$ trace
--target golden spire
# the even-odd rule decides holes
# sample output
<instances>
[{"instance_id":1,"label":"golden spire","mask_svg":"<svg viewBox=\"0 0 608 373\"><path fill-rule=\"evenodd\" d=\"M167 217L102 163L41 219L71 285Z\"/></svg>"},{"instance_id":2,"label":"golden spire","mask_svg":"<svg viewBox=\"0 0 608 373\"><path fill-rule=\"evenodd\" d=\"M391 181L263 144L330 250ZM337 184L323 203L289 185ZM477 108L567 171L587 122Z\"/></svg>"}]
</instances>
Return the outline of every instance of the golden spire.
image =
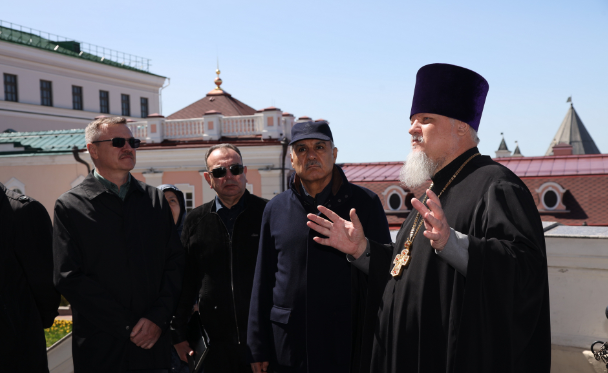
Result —
<instances>
[{"instance_id":1,"label":"golden spire","mask_svg":"<svg viewBox=\"0 0 608 373\"><path fill-rule=\"evenodd\" d=\"M221 71L219 69L219 58L218 56L217 63L217 67L216 71L217 77L214 81L214 82L216 85L216 90L222 90L220 87L222 83L222 81L219 75L220 75Z\"/></svg>"}]
</instances>

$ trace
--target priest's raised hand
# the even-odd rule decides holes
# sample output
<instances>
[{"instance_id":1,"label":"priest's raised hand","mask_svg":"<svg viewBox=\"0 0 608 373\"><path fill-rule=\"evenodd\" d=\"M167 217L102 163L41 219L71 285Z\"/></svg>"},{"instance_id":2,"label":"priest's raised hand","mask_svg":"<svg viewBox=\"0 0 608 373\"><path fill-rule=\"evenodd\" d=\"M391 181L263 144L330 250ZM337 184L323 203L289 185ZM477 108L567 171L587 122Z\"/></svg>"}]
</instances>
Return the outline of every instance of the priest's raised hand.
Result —
<instances>
[{"instance_id":1,"label":"priest's raised hand","mask_svg":"<svg viewBox=\"0 0 608 373\"><path fill-rule=\"evenodd\" d=\"M350 221L345 220L329 209L323 206L319 205L317 209L329 219L328 220L314 214L308 214L307 217L310 221L307 222L307 226L318 233L328 238L314 237L314 241L320 244L333 247L346 254L349 254L357 258L366 251L367 243L363 228L354 208L350 210Z\"/></svg>"},{"instance_id":2,"label":"priest's raised hand","mask_svg":"<svg viewBox=\"0 0 608 373\"><path fill-rule=\"evenodd\" d=\"M431 245L435 250L440 251L445 247L450 236L451 231L438 197L432 190L427 189L426 194L428 197L427 206L416 198L411 200L413 206L420 214L424 220L425 230L422 234L430 240Z\"/></svg>"}]
</instances>

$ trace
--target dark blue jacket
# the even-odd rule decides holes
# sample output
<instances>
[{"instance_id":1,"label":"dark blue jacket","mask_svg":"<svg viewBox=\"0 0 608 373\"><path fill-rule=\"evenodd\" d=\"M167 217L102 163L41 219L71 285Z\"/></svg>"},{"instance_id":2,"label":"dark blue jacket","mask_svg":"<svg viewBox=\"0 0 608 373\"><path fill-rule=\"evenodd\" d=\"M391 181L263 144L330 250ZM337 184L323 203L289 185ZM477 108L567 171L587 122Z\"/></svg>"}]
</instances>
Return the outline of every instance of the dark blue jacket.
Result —
<instances>
[{"instance_id":1,"label":"dark blue jacket","mask_svg":"<svg viewBox=\"0 0 608 373\"><path fill-rule=\"evenodd\" d=\"M318 244L312 240L318 234L306 226L308 212L318 214L318 209L304 199L300 179L296 176L291 179L291 189L273 198L267 205L263 215L259 250L251 300L247 341L255 362L269 361L275 371L305 371L341 373L350 369L355 319L361 317L353 303L357 301L358 294L354 294L352 284L362 275L348 263L344 254L330 247ZM369 190L349 183L341 169L334 166L331 193L324 205L348 220L350 208L355 208L363 225L366 236L371 240L387 243L391 242L386 216L378 196Z\"/></svg>"}]
</instances>

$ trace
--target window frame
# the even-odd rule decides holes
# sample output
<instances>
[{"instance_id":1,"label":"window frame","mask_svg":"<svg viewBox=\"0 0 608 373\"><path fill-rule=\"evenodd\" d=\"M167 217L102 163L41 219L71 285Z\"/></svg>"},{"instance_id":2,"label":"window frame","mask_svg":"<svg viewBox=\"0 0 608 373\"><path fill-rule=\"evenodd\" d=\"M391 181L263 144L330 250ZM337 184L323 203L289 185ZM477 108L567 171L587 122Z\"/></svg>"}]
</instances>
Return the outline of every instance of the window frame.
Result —
<instances>
[{"instance_id":1,"label":"window frame","mask_svg":"<svg viewBox=\"0 0 608 373\"><path fill-rule=\"evenodd\" d=\"M82 86L80 86L72 85L72 96L73 110L84 110L83 95L83 91Z\"/></svg>"},{"instance_id":2,"label":"window frame","mask_svg":"<svg viewBox=\"0 0 608 373\"><path fill-rule=\"evenodd\" d=\"M53 92L52 81L45 80L41 79L40 82L40 88L41 106L53 107ZM44 85L48 82L48 86Z\"/></svg>"},{"instance_id":3,"label":"window frame","mask_svg":"<svg viewBox=\"0 0 608 373\"><path fill-rule=\"evenodd\" d=\"M195 207L196 209L195 200L196 202L195 195L195 189L194 185L184 183L182 184L173 184L183 193L185 202L186 213L188 213L194 209ZM191 199L188 199L187 196L188 193L191 193ZM188 204L188 200L189 201L191 202L191 206L189 208Z\"/></svg>"},{"instance_id":4,"label":"window frame","mask_svg":"<svg viewBox=\"0 0 608 373\"><path fill-rule=\"evenodd\" d=\"M121 115L124 116L129 117L131 116L130 103L130 95L126 94L121 94Z\"/></svg>"},{"instance_id":5,"label":"window frame","mask_svg":"<svg viewBox=\"0 0 608 373\"><path fill-rule=\"evenodd\" d=\"M111 113L110 112L110 108L109 91L101 90L99 90L99 95L100 113L107 114ZM106 96L102 97L105 92ZM104 104L104 100L105 98L105 106ZM105 112L104 110L105 107Z\"/></svg>"},{"instance_id":6,"label":"window frame","mask_svg":"<svg viewBox=\"0 0 608 373\"><path fill-rule=\"evenodd\" d=\"M3 77L4 85L4 89L5 101L15 102L19 102L18 97L18 79L16 74L14 74L4 73ZM10 77L14 78L14 82L10 82L6 79ZM9 92L9 87L10 87L14 88L14 92ZM9 94L10 96L14 95L14 99L9 99Z\"/></svg>"},{"instance_id":7,"label":"window frame","mask_svg":"<svg viewBox=\"0 0 608 373\"><path fill-rule=\"evenodd\" d=\"M141 118L145 118L148 117L149 113L149 101L147 97L140 97L140 104ZM145 111L144 109L145 106ZM145 105L144 103L145 101Z\"/></svg>"}]
</instances>

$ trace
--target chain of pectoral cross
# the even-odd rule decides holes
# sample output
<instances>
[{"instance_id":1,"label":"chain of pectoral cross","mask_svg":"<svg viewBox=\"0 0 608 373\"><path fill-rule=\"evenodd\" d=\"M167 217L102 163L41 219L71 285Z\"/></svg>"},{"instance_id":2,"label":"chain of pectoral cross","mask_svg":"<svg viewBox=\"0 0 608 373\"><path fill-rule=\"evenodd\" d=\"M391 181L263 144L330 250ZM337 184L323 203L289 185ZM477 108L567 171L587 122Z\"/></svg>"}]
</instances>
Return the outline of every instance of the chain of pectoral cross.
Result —
<instances>
[{"instance_id":1,"label":"chain of pectoral cross","mask_svg":"<svg viewBox=\"0 0 608 373\"><path fill-rule=\"evenodd\" d=\"M417 234L425 220L421 218L421 215L418 211L409 235L404 245L404 249L395 258L393 262L394 266L390 273L393 277L398 277L403 273L403 269L407 267L410 261L410 248ZM476 153L467 159L454 174L446 184L438 196L439 199L444 192L461 171L472 159L481 153ZM428 198L426 193L422 203L425 204ZM428 189L432 189L434 185L432 182Z\"/></svg>"}]
</instances>

